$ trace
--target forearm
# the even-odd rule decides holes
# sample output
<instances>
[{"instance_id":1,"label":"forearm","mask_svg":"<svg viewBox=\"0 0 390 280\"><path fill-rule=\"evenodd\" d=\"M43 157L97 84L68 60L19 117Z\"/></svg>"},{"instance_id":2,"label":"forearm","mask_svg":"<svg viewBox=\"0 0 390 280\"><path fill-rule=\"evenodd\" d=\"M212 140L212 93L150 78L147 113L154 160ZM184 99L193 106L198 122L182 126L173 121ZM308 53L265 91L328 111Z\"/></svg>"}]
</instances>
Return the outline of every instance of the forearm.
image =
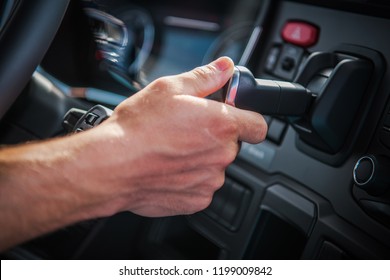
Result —
<instances>
[{"instance_id":1,"label":"forearm","mask_svg":"<svg viewBox=\"0 0 390 280\"><path fill-rule=\"evenodd\" d=\"M72 178L75 174L68 164L77 162L76 150L72 146L73 142L66 139L58 139L46 142L13 147L0 150L0 223L1 227L0 242L0 251L13 245L54 230L58 228L89 217L88 211L79 211L83 206L84 198L80 191L76 191Z\"/></svg>"}]
</instances>

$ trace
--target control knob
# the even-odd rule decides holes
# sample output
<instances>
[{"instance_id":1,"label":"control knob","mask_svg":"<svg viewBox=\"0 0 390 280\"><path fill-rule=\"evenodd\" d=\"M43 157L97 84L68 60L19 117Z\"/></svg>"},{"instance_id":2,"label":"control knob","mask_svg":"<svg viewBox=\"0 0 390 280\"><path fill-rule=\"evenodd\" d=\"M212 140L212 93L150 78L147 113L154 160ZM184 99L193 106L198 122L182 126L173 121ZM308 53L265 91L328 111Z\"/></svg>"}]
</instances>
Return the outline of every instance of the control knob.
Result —
<instances>
[{"instance_id":1,"label":"control knob","mask_svg":"<svg viewBox=\"0 0 390 280\"><path fill-rule=\"evenodd\" d=\"M377 196L382 195L387 192L390 186L390 160L385 157L372 155L365 155L358 160L353 170L353 179L356 186L364 190L371 195Z\"/></svg>"}]
</instances>

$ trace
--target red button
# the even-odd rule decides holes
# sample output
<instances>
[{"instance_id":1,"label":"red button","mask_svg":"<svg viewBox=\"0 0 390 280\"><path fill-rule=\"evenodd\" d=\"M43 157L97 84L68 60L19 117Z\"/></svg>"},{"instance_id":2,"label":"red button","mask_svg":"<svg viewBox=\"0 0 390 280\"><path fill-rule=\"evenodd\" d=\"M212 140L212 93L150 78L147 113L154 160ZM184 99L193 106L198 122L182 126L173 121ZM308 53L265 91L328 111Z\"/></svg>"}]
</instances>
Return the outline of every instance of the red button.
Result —
<instances>
[{"instance_id":1,"label":"red button","mask_svg":"<svg viewBox=\"0 0 390 280\"><path fill-rule=\"evenodd\" d=\"M282 31L282 37L286 42L303 47L308 47L313 45L317 43L318 37L318 28L308 23L297 21L290 21L285 24Z\"/></svg>"}]
</instances>

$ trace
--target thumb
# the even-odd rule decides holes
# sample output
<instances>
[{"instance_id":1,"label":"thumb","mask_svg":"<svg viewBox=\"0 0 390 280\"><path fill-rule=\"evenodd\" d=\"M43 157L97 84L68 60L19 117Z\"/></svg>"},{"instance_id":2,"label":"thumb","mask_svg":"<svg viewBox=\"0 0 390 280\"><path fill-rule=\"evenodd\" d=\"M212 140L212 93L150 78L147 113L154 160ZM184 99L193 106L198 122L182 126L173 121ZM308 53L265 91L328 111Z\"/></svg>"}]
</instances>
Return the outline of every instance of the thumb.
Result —
<instances>
[{"instance_id":1,"label":"thumb","mask_svg":"<svg viewBox=\"0 0 390 280\"><path fill-rule=\"evenodd\" d=\"M178 75L177 78L181 79L181 83L185 90L185 94L200 97L205 97L218 90L224 86L233 74L234 70L234 62L228 57L222 57L206 65L202 66L194 69L188 72Z\"/></svg>"}]
</instances>

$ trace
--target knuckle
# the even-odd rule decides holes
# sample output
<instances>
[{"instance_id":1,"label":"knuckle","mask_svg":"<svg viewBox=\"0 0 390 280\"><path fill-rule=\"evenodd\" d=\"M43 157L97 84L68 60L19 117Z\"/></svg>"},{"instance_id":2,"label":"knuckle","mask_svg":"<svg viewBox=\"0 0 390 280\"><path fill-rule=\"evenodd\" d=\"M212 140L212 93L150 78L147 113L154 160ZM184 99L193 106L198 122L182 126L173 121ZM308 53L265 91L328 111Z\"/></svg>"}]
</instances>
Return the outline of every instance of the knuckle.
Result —
<instances>
[{"instance_id":1,"label":"knuckle","mask_svg":"<svg viewBox=\"0 0 390 280\"><path fill-rule=\"evenodd\" d=\"M207 65L205 66L197 67L190 72L191 76L191 78L194 82L193 85L197 92L202 92L206 86L210 84L210 82L215 82L210 78L213 76L214 70L211 66Z\"/></svg>"},{"instance_id":2,"label":"knuckle","mask_svg":"<svg viewBox=\"0 0 390 280\"><path fill-rule=\"evenodd\" d=\"M135 117L135 112L128 106L128 102L127 100L117 106L114 111L119 120L125 120L130 119Z\"/></svg>"},{"instance_id":3,"label":"knuckle","mask_svg":"<svg viewBox=\"0 0 390 280\"><path fill-rule=\"evenodd\" d=\"M199 78L202 79L206 78L210 75L214 73L214 69L209 65L204 65L206 66L196 67L195 70L194 68L192 72L195 77L195 78Z\"/></svg>"},{"instance_id":4,"label":"knuckle","mask_svg":"<svg viewBox=\"0 0 390 280\"><path fill-rule=\"evenodd\" d=\"M165 77L161 77L153 81L150 86L152 91L157 92L165 92L169 91L170 83L170 82L169 78Z\"/></svg>"},{"instance_id":5,"label":"knuckle","mask_svg":"<svg viewBox=\"0 0 390 280\"><path fill-rule=\"evenodd\" d=\"M239 128L238 122L237 122L235 118L234 118L229 115L228 114L227 120L225 122L224 129L229 135L233 135L236 136L238 134Z\"/></svg>"},{"instance_id":6,"label":"knuckle","mask_svg":"<svg viewBox=\"0 0 390 280\"><path fill-rule=\"evenodd\" d=\"M176 213L180 213L189 215L194 214L201 211L205 209L211 204L212 200L212 195L210 196L201 196L197 197L196 201L193 201L193 200L188 203L179 210L176 209L172 212Z\"/></svg>"},{"instance_id":7,"label":"knuckle","mask_svg":"<svg viewBox=\"0 0 390 280\"><path fill-rule=\"evenodd\" d=\"M213 190L216 191L219 189L224 185L225 181L225 172L223 171L217 176L216 176L214 184L214 186Z\"/></svg>"},{"instance_id":8,"label":"knuckle","mask_svg":"<svg viewBox=\"0 0 390 280\"><path fill-rule=\"evenodd\" d=\"M197 206L195 210L195 212L201 211L205 209L210 206L210 205L212 201L212 194L211 196L207 196L203 197L198 200Z\"/></svg>"},{"instance_id":9,"label":"knuckle","mask_svg":"<svg viewBox=\"0 0 390 280\"><path fill-rule=\"evenodd\" d=\"M233 139L234 140L238 139L239 129L240 129L238 123L234 117L228 114L222 115L224 114L218 114L212 122L214 125L214 130L213 130L218 137L224 141Z\"/></svg>"},{"instance_id":10,"label":"knuckle","mask_svg":"<svg viewBox=\"0 0 390 280\"><path fill-rule=\"evenodd\" d=\"M236 141L234 144L229 145L223 149L219 155L217 157L215 163L217 167L218 165L219 170L225 170L236 158L239 151L239 145Z\"/></svg>"},{"instance_id":11,"label":"knuckle","mask_svg":"<svg viewBox=\"0 0 390 280\"><path fill-rule=\"evenodd\" d=\"M234 147L227 150L229 151L226 152L224 166L226 167L232 163L236 158L239 151L239 147L238 143L235 143Z\"/></svg>"},{"instance_id":12,"label":"knuckle","mask_svg":"<svg viewBox=\"0 0 390 280\"><path fill-rule=\"evenodd\" d=\"M214 192L221 188L224 184L225 180L225 170L216 169L217 171L213 174L211 179L208 182L207 186L207 190L206 194L211 196L215 193Z\"/></svg>"},{"instance_id":13,"label":"knuckle","mask_svg":"<svg viewBox=\"0 0 390 280\"><path fill-rule=\"evenodd\" d=\"M206 182L202 184L201 188L198 189L199 193L196 197L196 201L191 201L193 202L188 204L189 206L188 210L194 213L197 212L201 211L205 209L211 204L213 197L214 193L223 186L225 180L225 176L224 172L219 171L218 174L213 174L212 178Z\"/></svg>"}]
</instances>

